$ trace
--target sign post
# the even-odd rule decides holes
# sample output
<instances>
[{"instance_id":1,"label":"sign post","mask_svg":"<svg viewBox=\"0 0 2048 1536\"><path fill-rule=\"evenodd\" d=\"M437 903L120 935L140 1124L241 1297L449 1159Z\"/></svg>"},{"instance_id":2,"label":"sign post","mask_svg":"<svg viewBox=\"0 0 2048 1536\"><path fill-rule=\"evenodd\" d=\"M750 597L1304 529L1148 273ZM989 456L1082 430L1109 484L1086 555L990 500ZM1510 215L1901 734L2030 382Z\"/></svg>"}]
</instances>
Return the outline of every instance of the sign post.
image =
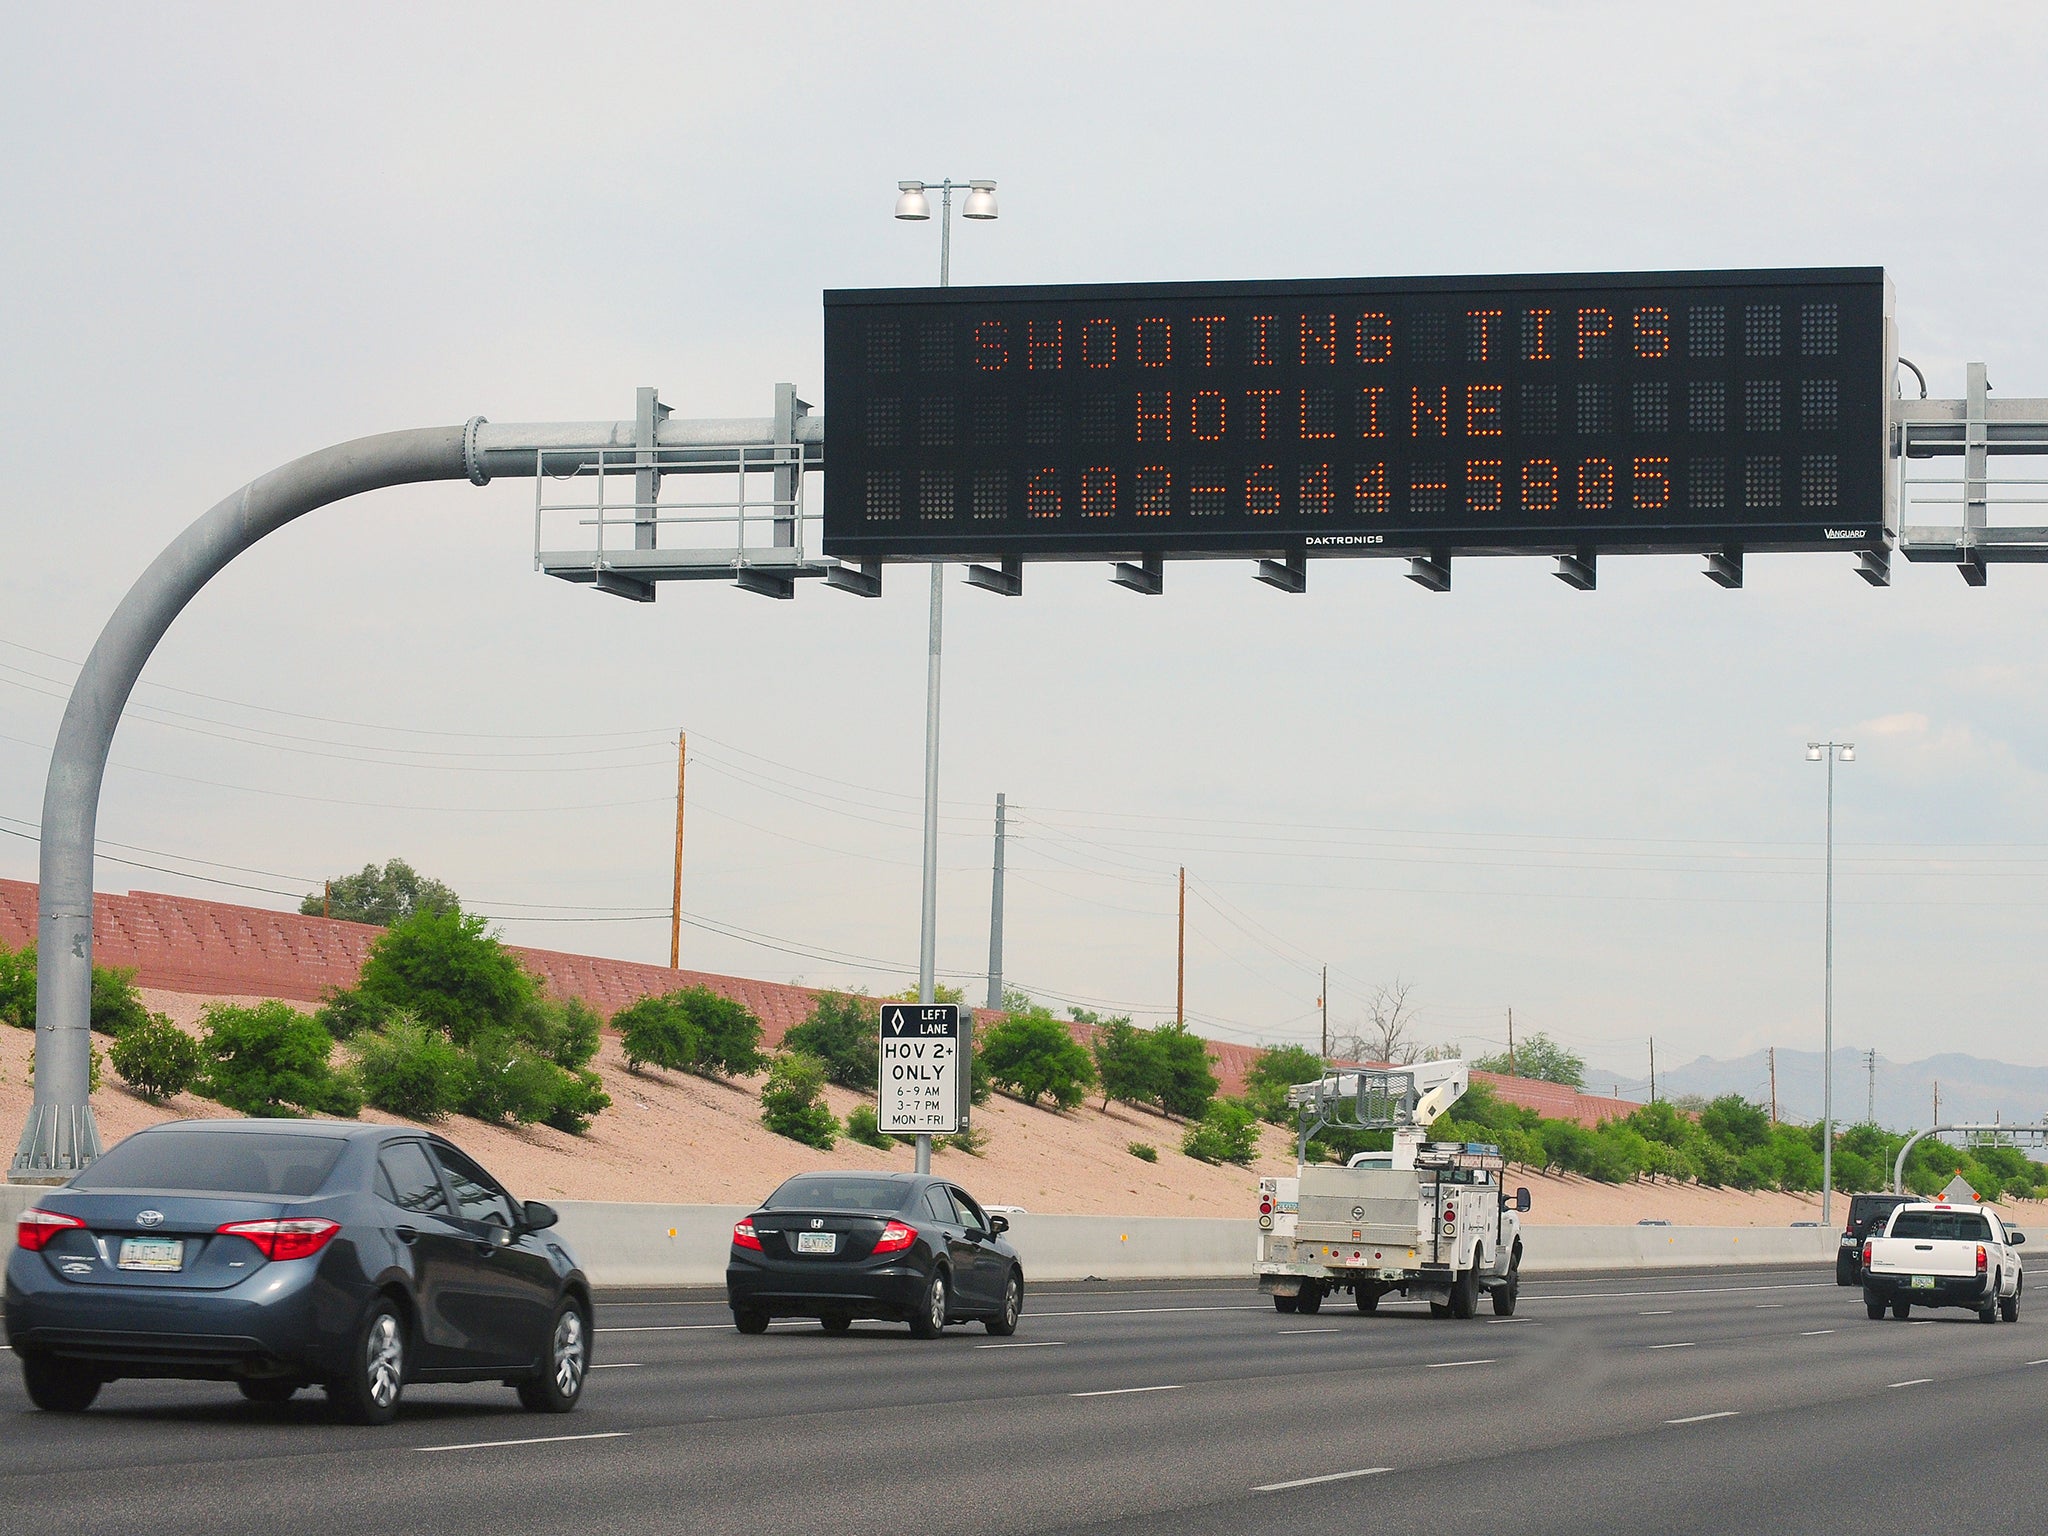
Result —
<instances>
[{"instance_id":1,"label":"sign post","mask_svg":"<svg viewBox=\"0 0 2048 1536\"><path fill-rule=\"evenodd\" d=\"M880 1039L877 1119L883 1133L916 1136L917 1172L929 1172L932 1136L956 1134L967 1126L970 1101L971 1025L963 1017L965 1010L954 1004L883 1003L880 1007Z\"/></svg>"}]
</instances>

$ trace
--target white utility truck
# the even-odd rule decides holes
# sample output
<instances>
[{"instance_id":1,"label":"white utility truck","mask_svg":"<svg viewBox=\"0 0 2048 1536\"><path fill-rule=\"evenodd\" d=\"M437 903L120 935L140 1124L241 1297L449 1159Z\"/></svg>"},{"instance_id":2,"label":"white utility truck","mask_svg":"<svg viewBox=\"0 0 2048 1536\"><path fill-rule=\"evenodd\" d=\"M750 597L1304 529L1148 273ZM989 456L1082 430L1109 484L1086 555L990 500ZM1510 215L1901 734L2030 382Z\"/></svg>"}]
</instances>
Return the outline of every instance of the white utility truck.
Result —
<instances>
[{"instance_id":1,"label":"white utility truck","mask_svg":"<svg viewBox=\"0 0 2048 1536\"><path fill-rule=\"evenodd\" d=\"M1297 1176L1260 1180L1258 1285L1279 1311L1315 1313L1331 1293L1350 1291L1360 1312L1371 1313L1389 1292L1429 1301L1433 1315L1470 1318L1484 1292L1499 1316L1513 1316L1518 1296L1522 1241L1519 1215L1531 1205L1526 1187L1509 1197L1502 1186L1505 1163L1497 1146L1424 1141L1428 1125L1464 1095L1470 1080L1464 1062L1442 1061L1403 1068L1344 1070L1289 1090L1299 1117ZM1310 1164L1307 1143L1323 1128L1392 1131L1392 1151L1357 1154L1343 1167Z\"/></svg>"},{"instance_id":2,"label":"white utility truck","mask_svg":"<svg viewBox=\"0 0 2048 1536\"><path fill-rule=\"evenodd\" d=\"M2004 1223L1996 1211L1982 1205L1938 1202L1904 1204L1893 1211L1881 1236L1873 1232L1862 1248L1862 1285L1868 1318L1878 1321L1888 1308L1894 1318L1907 1319L1912 1306L1962 1307L1976 1311L1981 1322L2016 1321L2024 1281L2019 1249L2025 1236Z\"/></svg>"}]
</instances>

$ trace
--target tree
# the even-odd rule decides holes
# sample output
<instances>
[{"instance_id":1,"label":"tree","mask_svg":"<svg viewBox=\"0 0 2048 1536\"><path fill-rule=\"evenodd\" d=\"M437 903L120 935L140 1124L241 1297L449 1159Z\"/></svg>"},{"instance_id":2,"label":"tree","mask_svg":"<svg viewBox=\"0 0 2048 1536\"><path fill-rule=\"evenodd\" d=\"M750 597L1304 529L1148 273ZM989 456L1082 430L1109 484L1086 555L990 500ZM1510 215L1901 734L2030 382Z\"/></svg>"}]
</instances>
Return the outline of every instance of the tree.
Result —
<instances>
[{"instance_id":1,"label":"tree","mask_svg":"<svg viewBox=\"0 0 2048 1536\"><path fill-rule=\"evenodd\" d=\"M684 1014L666 997L649 996L640 998L613 1016L612 1026L620 1032L628 1069L637 1073L647 1065L670 1070L689 1070L695 1066L701 1043L697 1031Z\"/></svg>"},{"instance_id":2,"label":"tree","mask_svg":"<svg viewBox=\"0 0 2048 1536\"><path fill-rule=\"evenodd\" d=\"M820 996L808 1017L785 1033L783 1048L808 1053L823 1062L829 1081L854 1090L873 1092L878 1084L879 1019L873 1002L864 997L829 991Z\"/></svg>"},{"instance_id":3,"label":"tree","mask_svg":"<svg viewBox=\"0 0 2048 1536\"><path fill-rule=\"evenodd\" d=\"M958 1004L964 1002L964 993L962 988L941 983L935 983L932 1002ZM922 1001L918 988L913 985L883 1000L916 1003ZM1023 995L1005 992L1005 1008L1009 1007L1011 998Z\"/></svg>"},{"instance_id":4,"label":"tree","mask_svg":"<svg viewBox=\"0 0 2048 1536\"><path fill-rule=\"evenodd\" d=\"M1246 1073L1246 1098L1261 1118L1275 1124L1289 1124L1294 1117L1286 1102L1288 1089L1295 1085L1315 1082L1322 1077L1327 1069L1323 1058L1303 1046L1289 1045L1262 1050Z\"/></svg>"},{"instance_id":5,"label":"tree","mask_svg":"<svg viewBox=\"0 0 2048 1536\"><path fill-rule=\"evenodd\" d=\"M1700 1115L1699 1125L1706 1134L1738 1153L1754 1150L1765 1146L1771 1138L1771 1126L1766 1110L1734 1093L1714 1098Z\"/></svg>"},{"instance_id":6,"label":"tree","mask_svg":"<svg viewBox=\"0 0 2048 1536\"><path fill-rule=\"evenodd\" d=\"M670 994L668 1000L677 1007L697 1032L699 1041L696 1070L706 1075L742 1076L760 1070L768 1061L758 1047L762 1032L759 1021L744 1004L699 985Z\"/></svg>"},{"instance_id":7,"label":"tree","mask_svg":"<svg viewBox=\"0 0 2048 1536\"><path fill-rule=\"evenodd\" d=\"M1376 988L1367 1002L1365 1019L1356 1029L1332 1041L1337 1055L1365 1062L1408 1065L1421 1058L1423 1047L1414 1037L1416 1014L1410 1000L1413 985L1396 978L1393 982Z\"/></svg>"},{"instance_id":8,"label":"tree","mask_svg":"<svg viewBox=\"0 0 2048 1536\"><path fill-rule=\"evenodd\" d=\"M332 1038L317 1021L274 999L248 1007L212 1004L202 1012L202 1048L207 1059L203 1092L244 1115L295 1115L306 1111L352 1116L360 1110L360 1098L354 1084L328 1064Z\"/></svg>"},{"instance_id":9,"label":"tree","mask_svg":"<svg viewBox=\"0 0 2048 1536\"><path fill-rule=\"evenodd\" d=\"M798 1052L779 1054L770 1065L761 1096L763 1123L774 1133L822 1150L830 1150L839 1132L839 1122L823 1101L825 1068L817 1058Z\"/></svg>"},{"instance_id":10,"label":"tree","mask_svg":"<svg viewBox=\"0 0 2048 1536\"><path fill-rule=\"evenodd\" d=\"M308 895L300 906L301 915L330 917L389 928L421 912L456 913L461 905L455 892L440 882L421 875L402 859L392 858L381 868L367 863L359 874L339 876L330 883L327 891Z\"/></svg>"},{"instance_id":11,"label":"tree","mask_svg":"<svg viewBox=\"0 0 2048 1536\"><path fill-rule=\"evenodd\" d=\"M1158 1102L1166 1114L1185 1119L1201 1117L1220 1085L1213 1070L1207 1042L1182 1024L1161 1025L1151 1032L1161 1059L1162 1074Z\"/></svg>"},{"instance_id":12,"label":"tree","mask_svg":"<svg viewBox=\"0 0 2048 1536\"><path fill-rule=\"evenodd\" d=\"M355 1044L358 1074L366 1101L377 1108L412 1120L433 1121L461 1106L472 1090L470 1078L475 1066L470 1057L443 1034L408 1016L398 1015L380 1029L358 1033Z\"/></svg>"},{"instance_id":13,"label":"tree","mask_svg":"<svg viewBox=\"0 0 2048 1536\"><path fill-rule=\"evenodd\" d=\"M19 951L11 952L0 945L0 1022L24 1029L34 1028L37 959L35 945L31 943Z\"/></svg>"},{"instance_id":14,"label":"tree","mask_svg":"<svg viewBox=\"0 0 2048 1536\"><path fill-rule=\"evenodd\" d=\"M149 1014L134 984L135 970L131 968L117 968L93 966L91 976L90 1027L93 1032L116 1036L147 1021Z\"/></svg>"},{"instance_id":15,"label":"tree","mask_svg":"<svg viewBox=\"0 0 2048 1536\"><path fill-rule=\"evenodd\" d=\"M142 1096L158 1103L185 1091L197 1079L206 1061L197 1041L160 1012L123 1031L110 1046L109 1057L116 1072Z\"/></svg>"},{"instance_id":16,"label":"tree","mask_svg":"<svg viewBox=\"0 0 2048 1536\"><path fill-rule=\"evenodd\" d=\"M995 1086L1032 1105L1048 1095L1061 1111L1075 1106L1097 1079L1091 1056L1073 1036L1068 1026L1041 1009L1013 1015L991 1028L979 1044L977 1056Z\"/></svg>"},{"instance_id":17,"label":"tree","mask_svg":"<svg viewBox=\"0 0 2048 1536\"><path fill-rule=\"evenodd\" d=\"M1241 1099L1219 1098L1209 1103L1199 1119L1191 1122L1183 1139L1183 1152L1204 1162L1248 1165L1257 1153L1259 1130L1258 1118L1250 1106Z\"/></svg>"},{"instance_id":18,"label":"tree","mask_svg":"<svg viewBox=\"0 0 2048 1536\"><path fill-rule=\"evenodd\" d=\"M1585 1065L1582 1058L1554 1041L1545 1032L1537 1031L1518 1044L1512 1056L1506 1052L1474 1059L1471 1064L1476 1069L1507 1075L1583 1088Z\"/></svg>"},{"instance_id":19,"label":"tree","mask_svg":"<svg viewBox=\"0 0 2048 1536\"><path fill-rule=\"evenodd\" d=\"M450 910L423 910L397 922L374 942L361 972L356 989L373 1009L413 1012L423 1023L443 1031L458 1045L468 1046L481 1032L510 1028L528 1016L539 992L535 981L489 930L486 919Z\"/></svg>"},{"instance_id":20,"label":"tree","mask_svg":"<svg viewBox=\"0 0 2048 1536\"><path fill-rule=\"evenodd\" d=\"M1137 1028L1127 1016L1101 1020L1092 1015L1084 1021L1097 1026L1092 1048L1106 1109L1112 1100L1138 1106L1158 1106L1166 1074L1164 1055L1153 1032ZM1069 1010L1078 1015L1086 1010Z\"/></svg>"}]
</instances>

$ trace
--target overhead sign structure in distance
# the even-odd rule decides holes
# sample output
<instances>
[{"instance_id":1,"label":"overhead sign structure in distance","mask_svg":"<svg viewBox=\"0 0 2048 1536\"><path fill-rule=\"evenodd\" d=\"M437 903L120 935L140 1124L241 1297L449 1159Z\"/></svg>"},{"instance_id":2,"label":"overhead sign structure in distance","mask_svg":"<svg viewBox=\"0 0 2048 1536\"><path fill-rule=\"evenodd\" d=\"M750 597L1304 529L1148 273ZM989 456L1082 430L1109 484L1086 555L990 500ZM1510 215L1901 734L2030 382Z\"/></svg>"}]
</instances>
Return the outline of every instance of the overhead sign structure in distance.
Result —
<instances>
[{"instance_id":1,"label":"overhead sign structure in distance","mask_svg":"<svg viewBox=\"0 0 2048 1536\"><path fill-rule=\"evenodd\" d=\"M882 1003L880 1009L878 1120L882 1132L903 1135L954 1135L967 1124L970 1092L970 1029L958 1004Z\"/></svg>"},{"instance_id":2,"label":"overhead sign structure in distance","mask_svg":"<svg viewBox=\"0 0 2048 1536\"><path fill-rule=\"evenodd\" d=\"M1887 402L1894 368L1887 279L1880 268L837 291L825 294L825 377L832 424L823 549L842 560L1185 558L1220 556L1543 554L1577 557L1609 552L1874 551L1880 569L1897 531L1887 512Z\"/></svg>"}]
</instances>

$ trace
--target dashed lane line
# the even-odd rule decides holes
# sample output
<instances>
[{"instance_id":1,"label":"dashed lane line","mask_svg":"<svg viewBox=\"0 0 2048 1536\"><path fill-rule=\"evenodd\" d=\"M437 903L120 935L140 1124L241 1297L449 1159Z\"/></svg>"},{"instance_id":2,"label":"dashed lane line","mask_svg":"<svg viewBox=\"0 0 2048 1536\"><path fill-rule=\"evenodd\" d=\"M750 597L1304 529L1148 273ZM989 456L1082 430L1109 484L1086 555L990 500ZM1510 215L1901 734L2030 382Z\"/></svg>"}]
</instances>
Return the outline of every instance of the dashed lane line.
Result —
<instances>
[{"instance_id":1,"label":"dashed lane line","mask_svg":"<svg viewBox=\"0 0 2048 1536\"><path fill-rule=\"evenodd\" d=\"M1651 1350L1669 1350L1696 1347L1696 1341L1685 1341L1650 1345L1646 1347Z\"/></svg>"},{"instance_id":2,"label":"dashed lane line","mask_svg":"<svg viewBox=\"0 0 2048 1536\"><path fill-rule=\"evenodd\" d=\"M1838 1331L1830 1328L1808 1331L1801 1333L1800 1337L1814 1337L1830 1335Z\"/></svg>"},{"instance_id":3,"label":"dashed lane line","mask_svg":"<svg viewBox=\"0 0 2048 1536\"><path fill-rule=\"evenodd\" d=\"M978 1350L1031 1349L1049 1347L1064 1347L1069 1341L1024 1341L975 1345Z\"/></svg>"},{"instance_id":4,"label":"dashed lane line","mask_svg":"<svg viewBox=\"0 0 2048 1536\"><path fill-rule=\"evenodd\" d=\"M1667 1425L1686 1425L1739 1416L1737 1411L1726 1410L1664 1420Z\"/></svg>"},{"instance_id":5,"label":"dashed lane line","mask_svg":"<svg viewBox=\"0 0 2048 1536\"><path fill-rule=\"evenodd\" d=\"M1662 1310L1656 1310L1638 1311L1637 1316L1668 1316L1674 1314L1669 1308Z\"/></svg>"},{"instance_id":6,"label":"dashed lane line","mask_svg":"<svg viewBox=\"0 0 2048 1536\"><path fill-rule=\"evenodd\" d=\"M1146 1386L1117 1389L1102 1389L1068 1393L1069 1398L1096 1398L1109 1396L1164 1392L1185 1389L1179 1384Z\"/></svg>"},{"instance_id":7,"label":"dashed lane line","mask_svg":"<svg viewBox=\"0 0 2048 1536\"><path fill-rule=\"evenodd\" d=\"M1342 1333L1348 1331L1340 1328L1324 1327L1316 1328L1281 1329L1276 1331L1278 1336L1324 1335Z\"/></svg>"},{"instance_id":8,"label":"dashed lane line","mask_svg":"<svg viewBox=\"0 0 2048 1536\"><path fill-rule=\"evenodd\" d=\"M644 1368L642 1362L609 1362L605 1363L593 1364L589 1369L596 1370L608 1370Z\"/></svg>"},{"instance_id":9,"label":"dashed lane line","mask_svg":"<svg viewBox=\"0 0 2048 1536\"><path fill-rule=\"evenodd\" d=\"M1425 1364L1426 1369L1442 1369L1484 1365L1498 1363L1496 1359L1486 1358L1448 1361Z\"/></svg>"},{"instance_id":10,"label":"dashed lane line","mask_svg":"<svg viewBox=\"0 0 2048 1536\"><path fill-rule=\"evenodd\" d=\"M630 1437L631 1431L613 1431L581 1434L526 1438L417 1447L412 1448L421 1453L434 1453L532 1445L537 1444Z\"/></svg>"},{"instance_id":11,"label":"dashed lane line","mask_svg":"<svg viewBox=\"0 0 2048 1536\"><path fill-rule=\"evenodd\" d=\"M1526 1292L1527 1298L1547 1301L1631 1299L1730 1294L1745 1294L1803 1289L1826 1289L1834 1286L1831 1282L1796 1282L1774 1283L1757 1286L1731 1286L1688 1288L1662 1288L1650 1290L1573 1293L1549 1293L1533 1290Z\"/></svg>"},{"instance_id":12,"label":"dashed lane line","mask_svg":"<svg viewBox=\"0 0 2048 1536\"><path fill-rule=\"evenodd\" d=\"M1394 1469L1387 1467L1372 1467L1283 1481L1254 1487L1252 1491L1260 1493L1271 1493L1309 1486L1386 1474Z\"/></svg>"},{"instance_id":13,"label":"dashed lane line","mask_svg":"<svg viewBox=\"0 0 2048 1536\"><path fill-rule=\"evenodd\" d=\"M1887 1389L1893 1389L1909 1387L1925 1384L1929 1384L1934 1380L1931 1378L1916 1378L1887 1384Z\"/></svg>"}]
</instances>

